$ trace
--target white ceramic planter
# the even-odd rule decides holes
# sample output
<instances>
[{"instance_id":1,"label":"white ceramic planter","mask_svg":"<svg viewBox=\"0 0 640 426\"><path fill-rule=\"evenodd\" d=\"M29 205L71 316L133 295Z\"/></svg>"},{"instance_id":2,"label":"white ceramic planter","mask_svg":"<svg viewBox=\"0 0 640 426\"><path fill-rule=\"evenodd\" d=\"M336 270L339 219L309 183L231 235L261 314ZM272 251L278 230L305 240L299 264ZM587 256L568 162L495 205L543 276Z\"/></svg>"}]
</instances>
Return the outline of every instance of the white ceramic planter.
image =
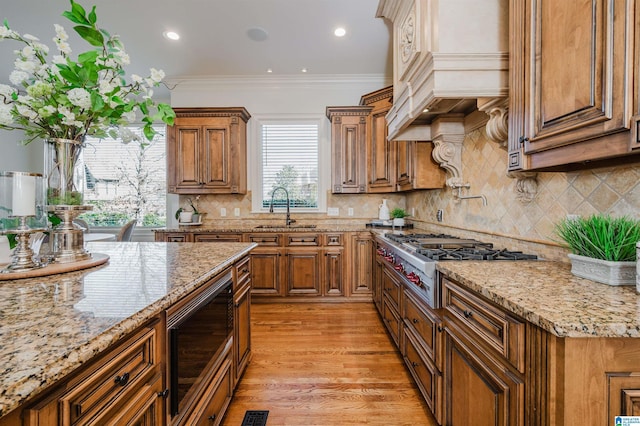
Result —
<instances>
[{"instance_id":1,"label":"white ceramic planter","mask_svg":"<svg viewBox=\"0 0 640 426\"><path fill-rule=\"evenodd\" d=\"M405 225L405 219L403 218L394 218L393 221L393 226L401 227Z\"/></svg>"},{"instance_id":2,"label":"white ceramic planter","mask_svg":"<svg viewBox=\"0 0 640 426\"><path fill-rule=\"evenodd\" d=\"M572 254L568 254L572 267L571 272L575 275L579 277L614 286L625 285L632 285L636 284L636 262L632 261L626 262L615 262L603 260Z\"/></svg>"},{"instance_id":3,"label":"white ceramic planter","mask_svg":"<svg viewBox=\"0 0 640 426\"><path fill-rule=\"evenodd\" d=\"M179 222L184 223L190 223L192 222L192 218L193 212L188 212L182 211L184 212L180 212L179 217Z\"/></svg>"}]
</instances>

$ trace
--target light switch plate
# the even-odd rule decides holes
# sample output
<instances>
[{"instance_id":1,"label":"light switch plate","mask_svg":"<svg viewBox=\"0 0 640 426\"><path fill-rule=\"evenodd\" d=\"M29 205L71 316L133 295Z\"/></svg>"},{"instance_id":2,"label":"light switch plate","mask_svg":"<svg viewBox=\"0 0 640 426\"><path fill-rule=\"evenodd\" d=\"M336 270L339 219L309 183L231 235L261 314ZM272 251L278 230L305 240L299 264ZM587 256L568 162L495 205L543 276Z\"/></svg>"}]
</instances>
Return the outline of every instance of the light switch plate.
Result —
<instances>
[{"instance_id":1,"label":"light switch plate","mask_svg":"<svg viewBox=\"0 0 640 426\"><path fill-rule=\"evenodd\" d=\"M354 211L353 208L348 208L348 216L352 216L354 215Z\"/></svg>"},{"instance_id":2,"label":"light switch plate","mask_svg":"<svg viewBox=\"0 0 640 426\"><path fill-rule=\"evenodd\" d=\"M239 217L240 215L240 208L236 208L238 207L234 208L234 216Z\"/></svg>"},{"instance_id":3,"label":"light switch plate","mask_svg":"<svg viewBox=\"0 0 640 426\"><path fill-rule=\"evenodd\" d=\"M327 210L327 215L330 216L339 216L339 208L332 207L328 207Z\"/></svg>"}]
</instances>

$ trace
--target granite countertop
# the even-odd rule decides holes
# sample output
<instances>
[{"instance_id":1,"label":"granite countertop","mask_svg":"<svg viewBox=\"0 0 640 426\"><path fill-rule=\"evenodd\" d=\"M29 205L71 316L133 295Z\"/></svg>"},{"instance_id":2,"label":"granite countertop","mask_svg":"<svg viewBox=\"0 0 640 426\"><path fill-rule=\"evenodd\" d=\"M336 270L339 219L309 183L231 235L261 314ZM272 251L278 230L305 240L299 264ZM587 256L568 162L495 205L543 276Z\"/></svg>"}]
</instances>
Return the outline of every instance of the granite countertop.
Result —
<instances>
[{"instance_id":1,"label":"granite countertop","mask_svg":"<svg viewBox=\"0 0 640 426\"><path fill-rule=\"evenodd\" d=\"M461 261L459 262L438 262L437 269L454 280L484 296L498 305L559 337L640 337L640 296L637 292L635 286L611 286L580 278L570 274L571 266L567 263L544 261L491 262L473 261Z\"/></svg>"},{"instance_id":2,"label":"granite countertop","mask_svg":"<svg viewBox=\"0 0 640 426\"><path fill-rule=\"evenodd\" d=\"M373 228L367 228L365 224L358 225L350 224L325 224L320 223L313 227L307 227L295 224L289 227L274 225L270 225L267 227L260 227L251 223L239 225L216 225L204 223L198 226L189 225L181 226L174 228L155 229L154 232L180 232L203 233L247 233L251 232L256 233L263 233L276 232L280 233L287 232L312 232L350 232L369 231Z\"/></svg>"},{"instance_id":3,"label":"granite countertop","mask_svg":"<svg viewBox=\"0 0 640 426\"><path fill-rule=\"evenodd\" d=\"M62 378L189 293L248 253L256 245L248 243L216 243L215 250L211 244L184 243L115 243L102 242L87 244L89 251L111 256L107 264L79 271L36 278L0 281L0 416L4 415L26 400Z\"/></svg>"}]
</instances>

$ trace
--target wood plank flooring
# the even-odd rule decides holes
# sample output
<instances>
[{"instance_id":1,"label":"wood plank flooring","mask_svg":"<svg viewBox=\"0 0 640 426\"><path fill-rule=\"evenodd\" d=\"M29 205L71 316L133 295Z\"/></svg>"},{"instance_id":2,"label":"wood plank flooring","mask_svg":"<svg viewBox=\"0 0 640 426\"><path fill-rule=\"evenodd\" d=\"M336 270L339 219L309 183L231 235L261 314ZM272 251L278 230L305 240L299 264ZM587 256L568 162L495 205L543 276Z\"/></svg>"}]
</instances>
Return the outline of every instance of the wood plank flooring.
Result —
<instances>
[{"instance_id":1,"label":"wood plank flooring","mask_svg":"<svg viewBox=\"0 0 640 426\"><path fill-rule=\"evenodd\" d=\"M240 426L246 410L269 410L267 426L284 425L386 425L436 425L404 365L401 356L386 333L372 303L274 303L251 305L253 359L241 380L222 424L226 426Z\"/></svg>"}]
</instances>

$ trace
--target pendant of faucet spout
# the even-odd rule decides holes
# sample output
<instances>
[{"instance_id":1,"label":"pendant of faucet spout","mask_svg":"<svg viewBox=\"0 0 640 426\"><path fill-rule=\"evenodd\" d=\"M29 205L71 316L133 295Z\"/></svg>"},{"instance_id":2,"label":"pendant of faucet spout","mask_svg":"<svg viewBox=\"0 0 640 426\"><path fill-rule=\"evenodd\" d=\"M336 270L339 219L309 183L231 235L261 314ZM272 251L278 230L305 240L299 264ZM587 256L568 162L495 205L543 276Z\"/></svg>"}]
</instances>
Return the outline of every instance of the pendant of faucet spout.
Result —
<instances>
[{"instance_id":1,"label":"pendant of faucet spout","mask_svg":"<svg viewBox=\"0 0 640 426\"><path fill-rule=\"evenodd\" d=\"M286 224L288 227L291 223L295 222L290 219L290 200L288 192L286 188L281 186L280 186L273 189L270 203L269 212L272 213L274 212L273 205L274 197L275 193L279 190L283 190L285 192L286 198Z\"/></svg>"}]
</instances>

